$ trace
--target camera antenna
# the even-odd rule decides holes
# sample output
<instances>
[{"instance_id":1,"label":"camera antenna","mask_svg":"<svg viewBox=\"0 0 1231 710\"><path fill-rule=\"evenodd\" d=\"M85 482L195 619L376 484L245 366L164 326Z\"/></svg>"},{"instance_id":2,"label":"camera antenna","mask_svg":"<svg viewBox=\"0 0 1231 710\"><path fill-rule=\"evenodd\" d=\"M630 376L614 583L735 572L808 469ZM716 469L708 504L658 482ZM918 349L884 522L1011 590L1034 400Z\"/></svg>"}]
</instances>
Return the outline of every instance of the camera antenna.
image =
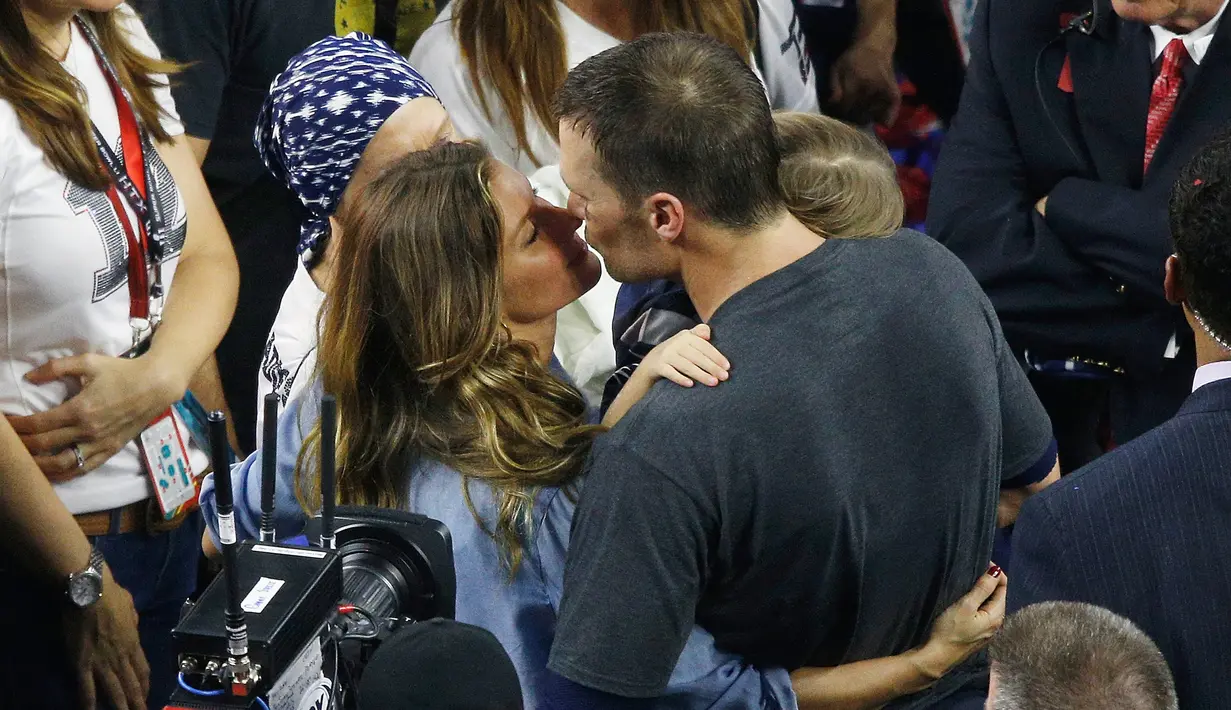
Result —
<instances>
[{"instance_id":1,"label":"camera antenna","mask_svg":"<svg viewBox=\"0 0 1231 710\"><path fill-rule=\"evenodd\" d=\"M262 473L261 514L259 538L261 542L276 542L274 523L274 505L276 481L277 451L277 440L279 396L271 392L264 397L264 420L262 454Z\"/></svg>"},{"instance_id":2,"label":"camera antenna","mask_svg":"<svg viewBox=\"0 0 1231 710\"><path fill-rule=\"evenodd\" d=\"M334 521L336 501L336 454L337 406L335 396L326 394L321 400L321 420L320 463L322 502L320 546L325 549L335 549Z\"/></svg>"}]
</instances>

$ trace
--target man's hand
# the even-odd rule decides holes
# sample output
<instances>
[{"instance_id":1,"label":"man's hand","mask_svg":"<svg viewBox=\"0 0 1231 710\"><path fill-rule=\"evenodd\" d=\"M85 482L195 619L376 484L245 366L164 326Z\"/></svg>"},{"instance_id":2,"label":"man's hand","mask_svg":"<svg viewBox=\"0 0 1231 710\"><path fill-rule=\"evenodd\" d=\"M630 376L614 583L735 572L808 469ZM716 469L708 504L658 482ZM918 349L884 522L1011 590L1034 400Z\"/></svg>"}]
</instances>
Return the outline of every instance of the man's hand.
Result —
<instances>
[{"instance_id":1,"label":"man's hand","mask_svg":"<svg viewBox=\"0 0 1231 710\"><path fill-rule=\"evenodd\" d=\"M1041 216L1046 216L1046 207L1048 196L1044 196L1036 202L1035 209Z\"/></svg>"},{"instance_id":2,"label":"man's hand","mask_svg":"<svg viewBox=\"0 0 1231 710\"><path fill-rule=\"evenodd\" d=\"M133 359L92 354L85 354L50 361L25 376L32 384L42 384L65 378L79 378L83 389L69 400L47 411L24 417L9 417L10 422L37 463L51 481L58 483L70 480L97 468L130 442L158 416L184 395L188 382L178 382L173 374L165 371L146 356ZM75 443L86 463L80 467L72 447Z\"/></svg>"},{"instance_id":3,"label":"man's hand","mask_svg":"<svg viewBox=\"0 0 1231 710\"><path fill-rule=\"evenodd\" d=\"M78 671L79 694L83 710L95 710L100 696L116 710L140 710L145 707L149 686L149 668L140 644L137 615L130 595L114 581L108 568L104 567L103 595L95 604L86 609L71 609L65 615L66 648Z\"/></svg>"},{"instance_id":4,"label":"man's hand","mask_svg":"<svg viewBox=\"0 0 1231 710\"><path fill-rule=\"evenodd\" d=\"M830 71L830 96L825 109L826 113L855 124L879 123L888 127L894 122L901 102L901 95L894 69L893 58L895 41L876 37L857 39L833 64Z\"/></svg>"}]
</instances>

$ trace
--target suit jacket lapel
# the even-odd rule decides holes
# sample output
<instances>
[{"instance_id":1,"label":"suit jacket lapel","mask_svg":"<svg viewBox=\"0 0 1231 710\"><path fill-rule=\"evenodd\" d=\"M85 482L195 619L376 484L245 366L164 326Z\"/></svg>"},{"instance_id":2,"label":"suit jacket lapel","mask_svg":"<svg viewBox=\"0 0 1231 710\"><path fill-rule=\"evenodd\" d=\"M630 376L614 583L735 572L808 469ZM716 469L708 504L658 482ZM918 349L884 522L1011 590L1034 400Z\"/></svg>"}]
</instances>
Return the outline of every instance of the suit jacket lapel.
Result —
<instances>
[{"instance_id":1,"label":"suit jacket lapel","mask_svg":"<svg viewBox=\"0 0 1231 710\"><path fill-rule=\"evenodd\" d=\"M1144 155L1145 131L1153 73L1150 53L1151 41L1148 28L1138 23L1125 23L1109 11L1092 37L1073 31L1066 36L1066 46L1071 58L1076 113L1081 132L1096 169L1098 180L1114 184L1140 185Z\"/></svg>"},{"instance_id":2,"label":"suit jacket lapel","mask_svg":"<svg viewBox=\"0 0 1231 710\"><path fill-rule=\"evenodd\" d=\"M1225 124L1225 117L1231 114L1226 107L1231 100L1227 79L1231 76L1231 20L1224 16L1217 27L1214 38L1199 67L1192 85L1183 90L1168 127L1157 147L1148 178L1160 173L1171 176L1172 172L1155 169L1166 163L1172 155L1192 156L1196 154Z\"/></svg>"}]
</instances>

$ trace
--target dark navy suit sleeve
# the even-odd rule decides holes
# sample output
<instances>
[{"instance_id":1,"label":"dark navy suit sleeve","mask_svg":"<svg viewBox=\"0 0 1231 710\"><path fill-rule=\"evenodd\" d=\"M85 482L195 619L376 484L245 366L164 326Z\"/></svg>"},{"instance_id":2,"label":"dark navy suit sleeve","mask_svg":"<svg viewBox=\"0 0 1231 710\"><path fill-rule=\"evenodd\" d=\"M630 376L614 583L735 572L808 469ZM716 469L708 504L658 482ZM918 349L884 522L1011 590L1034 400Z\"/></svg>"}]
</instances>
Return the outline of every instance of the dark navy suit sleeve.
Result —
<instances>
[{"instance_id":1,"label":"dark navy suit sleeve","mask_svg":"<svg viewBox=\"0 0 1231 710\"><path fill-rule=\"evenodd\" d=\"M1066 542L1071 534L1062 520L1053 514L1048 504L1050 490L1027 501L1016 523L1012 544L1013 575L1009 585L1007 607L1008 614L1037 602L1063 600L1078 600L1080 595L1074 585L1080 583L1082 571L1071 569ZM1063 480L1055 486L1067 485Z\"/></svg>"},{"instance_id":2,"label":"dark navy suit sleeve","mask_svg":"<svg viewBox=\"0 0 1231 710\"><path fill-rule=\"evenodd\" d=\"M1050 193L1046 208L1046 224L1072 248L1091 264L1107 274L1116 282L1130 287L1135 291L1163 298L1164 264L1170 252L1166 209L1160 209L1157 200L1143 198L1139 190L1073 177L1059 181Z\"/></svg>"}]
</instances>

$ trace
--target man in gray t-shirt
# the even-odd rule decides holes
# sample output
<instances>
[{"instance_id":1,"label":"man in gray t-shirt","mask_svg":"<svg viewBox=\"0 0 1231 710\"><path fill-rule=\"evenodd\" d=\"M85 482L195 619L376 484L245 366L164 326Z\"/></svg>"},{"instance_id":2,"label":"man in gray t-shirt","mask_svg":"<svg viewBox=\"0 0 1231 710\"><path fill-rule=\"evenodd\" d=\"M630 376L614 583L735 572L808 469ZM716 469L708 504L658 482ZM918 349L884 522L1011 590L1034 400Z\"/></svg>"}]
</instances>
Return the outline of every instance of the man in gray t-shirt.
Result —
<instances>
[{"instance_id":1,"label":"man in gray t-shirt","mask_svg":"<svg viewBox=\"0 0 1231 710\"><path fill-rule=\"evenodd\" d=\"M561 679L547 706L617 707L602 697L651 698L662 690L694 622L713 634L719 646L762 666L827 666L903 652L922 643L935 616L964 593L988 566L1001 484L1033 468L1051 447L1050 424L1004 340L990 304L959 260L926 236L906 230L886 239L826 241L789 216L778 190L772 120L756 79L733 51L694 35L651 35L596 56L570 73L556 105L561 118L562 176L573 192L569 207L587 220L587 236L618 280L681 279L718 348L733 363L730 380L714 388L660 384L596 445L572 532L562 607L549 667Z\"/></svg>"}]
</instances>

